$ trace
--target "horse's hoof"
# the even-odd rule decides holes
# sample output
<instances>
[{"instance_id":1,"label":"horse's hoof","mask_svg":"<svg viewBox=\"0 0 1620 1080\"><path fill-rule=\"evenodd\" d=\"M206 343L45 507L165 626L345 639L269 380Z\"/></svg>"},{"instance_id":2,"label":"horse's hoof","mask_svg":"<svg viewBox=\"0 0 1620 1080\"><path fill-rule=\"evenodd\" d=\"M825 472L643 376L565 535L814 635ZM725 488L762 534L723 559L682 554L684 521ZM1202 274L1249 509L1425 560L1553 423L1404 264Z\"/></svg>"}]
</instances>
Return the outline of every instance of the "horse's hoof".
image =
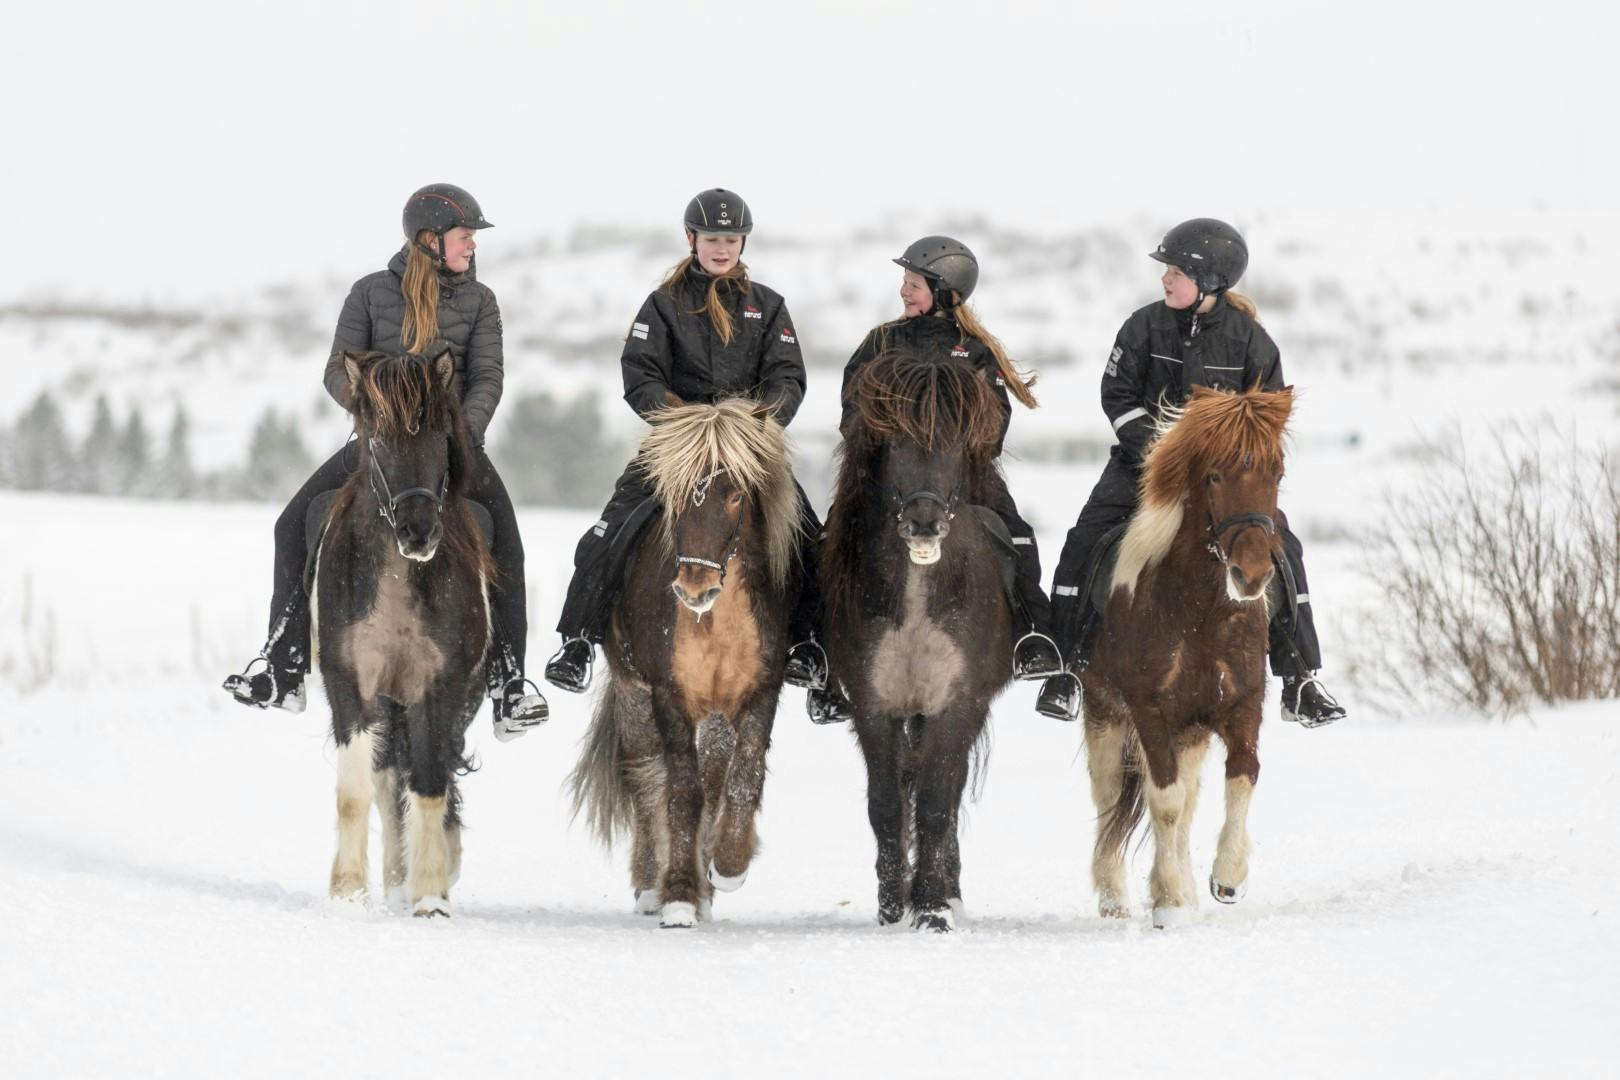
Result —
<instances>
[{"instance_id":1,"label":"horse's hoof","mask_svg":"<svg viewBox=\"0 0 1620 1080\"><path fill-rule=\"evenodd\" d=\"M697 911L694 904L685 902L670 902L662 906L660 921L660 928L689 928L695 926L697 922Z\"/></svg>"},{"instance_id":2,"label":"horse's hoof","mask_svg":"<svg viewBox=\"0 0 1620 1080\"><path fill-rule=\"evenodd\" d=\"M1181 906L1154 906L1152 914L1152 925L1157 929L1167 929L1183 925L1189 922L1191 918L1191 913L1189 908Z\"/></svg>"},{"instance_id":3,"label":"horse's hoof","mask_svg":"<svg viewBox=\"0 0 1620 1080\"><path fill-rule=\"evenodd\" d=\"M1235 904L1246 896L1247 882L1231 887L1220 884L1212 874L1209 881L1210 894L1219 902L1225 904Z\"/></svg>"},{"instance_id":4,"label":"horse's hoof","mask_svg":"<svg viewBox=\"0 0 1620 1080\"><path fill-rule=\"evenodd\" d=\"M364 879L334 878L330 886L330 897L335 900L358 902L364 902L367 898L367 885Z\"/></svg>"},{"instance_id":5,"label":"horse's hoof","mask_svg":"<svg viewBox=\"0 0 1620 1080\"><path fill-rule=\"evenodd\" d=\"M1132 917L1132 912L1128 903L1120 900L1104 900L1099 902L1098 912L1100 917L1107 919L1128 919Z\"/></svg>"},{"instance_id":6,"label":"horse's hoof","mask_svg":"<svg viewBox=\"0 0 1620 1080\"><path fill-rule=\"evenodd\" d=\"M429 918L441 916L450 917L450 906L447 897L425 896L416 901L413 906L413 916Z\"/></svg>"},{"instance_id":7,"label":"horse's hoof","mask_svg":"<svg viewBox=\"0 0 1620 1080\"><path fill-rule=\"evenodd\" d=\"M878 915L878 925L892 925L898 923L903 919L905 913L903 906L885 906L880 904Z\"/></svg>"},{"instance_id":8,"label":"horse's hoof","mask_svg":"<svg viewBox=\"0 0 1620 1080\"><path fill-rule=\"evenodd\" d=\"M715 888L722 892L734 892L743 885L747 877L746 867L739 875L732 877L720 873L712 864L708 870L708 879Z\"/></svg>"},{"instance_id":9,"label":"horse's hoof","mask_svg":"<svg viewBox=\"0 0 1620 1080\"><path fill-rule=\"evenodd\" d=\"M662 906L660 892L657 888L637 889L635 895L634 911L639 914L646 915L653 915L660 914Z\"/></svg>"},{"instance_id":10,"label":"horse's hoof","mask_svg":"<svg viewBox=\"0 0 1620 1080\"><path fill-rule=\"evenodd\" d=\"M918 912L913 916L912 925L914 930L938 933L948 933L955 930L956 919L953 910L949 907Z\"/></svg>"}]
</instances>

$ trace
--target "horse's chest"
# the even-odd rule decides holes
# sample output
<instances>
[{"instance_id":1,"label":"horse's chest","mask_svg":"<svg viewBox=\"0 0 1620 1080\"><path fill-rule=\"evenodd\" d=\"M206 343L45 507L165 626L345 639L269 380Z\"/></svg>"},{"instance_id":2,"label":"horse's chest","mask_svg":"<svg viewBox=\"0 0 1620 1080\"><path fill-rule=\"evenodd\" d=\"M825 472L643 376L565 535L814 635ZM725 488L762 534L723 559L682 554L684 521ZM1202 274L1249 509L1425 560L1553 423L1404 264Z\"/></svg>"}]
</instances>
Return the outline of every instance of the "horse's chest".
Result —
<instances>
[{"instance_id":1,"label":"horse's chest","mask_svg":"<svg viewBox=\"0 0 1620 1080\"><path fill-rule=\"evenodd\" d=\"M874 702L885 711L906 714L938 714L950 702L967 665L961 648L942 626L928 615L927 571L912 567L907 574L899 624L887 627L878 638L868 669L868 686Z\"/></svg>"},{"instance_id":2,"label":"horse's chest","mask_svg":"<svg viewBox=\"0 0 1620 1080\"><path fill-rule=\"evenodd\" d=\"M361 696L369 702L383 694L405 705L422 701L428 687L444 667L443 650L426 634L424 613L409 584L409 572L402 560L388 562L378 578L375 603L369 612L348 629L349 660L355 672Z\"/></svg>"},{"instance_id":3,"label":"horse's chest","mask_svg":"<svg viewBox=\"0 0 1620 1080\"><path fill-rule=\"evenodd\" d=\"M744 702L755 693L764 675L758 624L753 615L750 597L741 574L735 572L711 610L700 617L677 604L671 661L672 674L687 703L689 713L695 720L716 713L735 718Z\"/></svg>"}]
</instances>

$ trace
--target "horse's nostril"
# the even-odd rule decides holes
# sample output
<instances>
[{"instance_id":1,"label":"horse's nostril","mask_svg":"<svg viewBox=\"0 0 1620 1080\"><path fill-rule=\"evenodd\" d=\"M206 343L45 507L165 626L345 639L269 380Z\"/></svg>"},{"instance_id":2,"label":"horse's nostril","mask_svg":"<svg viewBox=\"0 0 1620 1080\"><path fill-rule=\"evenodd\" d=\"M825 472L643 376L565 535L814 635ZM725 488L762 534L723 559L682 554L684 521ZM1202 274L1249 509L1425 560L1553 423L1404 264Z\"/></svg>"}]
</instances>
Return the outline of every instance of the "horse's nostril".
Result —
<instances>
[{"instance_id":1,"label":"horse's nostril","mask_svg":"<svg viewBox=\"0 0 1620 1080\"><path fill-rule=\"evenodd\" d=\"M700 599L699 603L708 603L712 602L718 598L722 590L720 587L716 586L707 590Z\"/></svg>"},{"instance_id":2,"label":"horse's nostril","mask_svg":"<svg viewBox=\"0 0 1620 1080\"><path fill-rule=\"evenodd\" d=\"M1243 570L1239 567L1234 565L1230 567L1230 571L1234 585L1241 589L1245 587L1247 582L1247 577Z\"/></svg>"}]
</instances>

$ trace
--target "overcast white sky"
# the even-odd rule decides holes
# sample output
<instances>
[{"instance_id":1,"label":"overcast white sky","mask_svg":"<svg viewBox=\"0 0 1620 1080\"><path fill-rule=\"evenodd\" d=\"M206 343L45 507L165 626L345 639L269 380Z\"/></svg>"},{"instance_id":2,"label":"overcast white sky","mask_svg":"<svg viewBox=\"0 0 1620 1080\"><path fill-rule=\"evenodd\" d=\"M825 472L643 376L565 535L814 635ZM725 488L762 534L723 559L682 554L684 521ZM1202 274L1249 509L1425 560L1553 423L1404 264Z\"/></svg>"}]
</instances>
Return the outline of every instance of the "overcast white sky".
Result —
<instances>
[{"instance_id":1,"label":"overcast white sky","mask_svg":"<svg viewBox=\"0 0 1620 1080\"><path fill-rule=\"evenodd\" d=\"M803 230L869 223L899 207L978 212L1007 223L1074 225L1148 212L1163 219L1287 210L1574 207L1613 210L1620 199L1613 56L1620 29L1615 3L1262 2L1101 4L934 0L926 3L434 2L85 2L9 5L3 93L8 118L0 178L10 240L0 267L0 302L51 295L192 296L227 293L315 272L354 277L377 265L398 241L398 205L419 184L445 178L473 190L505 236L528 236L574 221L674 222L691 192L717 183L743 192L761 227Z\"/></svg>"}]
</instances>

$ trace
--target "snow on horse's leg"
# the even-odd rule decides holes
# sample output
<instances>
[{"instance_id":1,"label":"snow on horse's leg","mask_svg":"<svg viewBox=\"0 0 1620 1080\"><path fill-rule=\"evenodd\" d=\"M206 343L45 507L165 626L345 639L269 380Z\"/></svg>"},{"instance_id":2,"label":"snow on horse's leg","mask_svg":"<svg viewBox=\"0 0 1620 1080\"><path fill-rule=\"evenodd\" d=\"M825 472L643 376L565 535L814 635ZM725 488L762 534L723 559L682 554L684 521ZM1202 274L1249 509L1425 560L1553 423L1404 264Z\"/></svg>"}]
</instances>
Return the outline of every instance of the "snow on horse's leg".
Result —
<instances>
[{"instance_id":1,"label":"snow on horse's leg","mask_svg":"<svg viewBox=\"0 0 1620 1080\"><path fill-rule=\"evenodd\" d=\"M333 898L364 899L367 882L369 815L375 792L372 764L374 741L370 730L354 732L349 741L338 747L337 815L338 845L330 876L330 894Z\"/></svg>"},{"instance_id":2,"label":"snow on horse's leg","mask_svg":"<svg viewBox=\"0 0 1620 1080\"><path fill-rule=\"evenodd\" d=\"M1221 903L1236 903L1246 892L1251 842L1245 826L1254 785L1246 774L1227 778L1226 785L1226 819L1218 840L1217 852L1210 880L1211 893Z\"/></svg>"},{"instance_id":3,"label":"snow on horse's leg","mask_svg":"<svg viewBox=\"0 0 1620 1080\"><path fill-rule=\"evenodd\" d=\"M1150 773L1144 777L1144 791L1154 835L1154 859L1149 881L1154 926L1162 928L1185 922L1190 912L1184 900L1187 893L1178 841L1178 836L1187 802L1185 777L1179 774L1176 781L1165 787L1157 786Z\"/></svg>"}]
</instances>

